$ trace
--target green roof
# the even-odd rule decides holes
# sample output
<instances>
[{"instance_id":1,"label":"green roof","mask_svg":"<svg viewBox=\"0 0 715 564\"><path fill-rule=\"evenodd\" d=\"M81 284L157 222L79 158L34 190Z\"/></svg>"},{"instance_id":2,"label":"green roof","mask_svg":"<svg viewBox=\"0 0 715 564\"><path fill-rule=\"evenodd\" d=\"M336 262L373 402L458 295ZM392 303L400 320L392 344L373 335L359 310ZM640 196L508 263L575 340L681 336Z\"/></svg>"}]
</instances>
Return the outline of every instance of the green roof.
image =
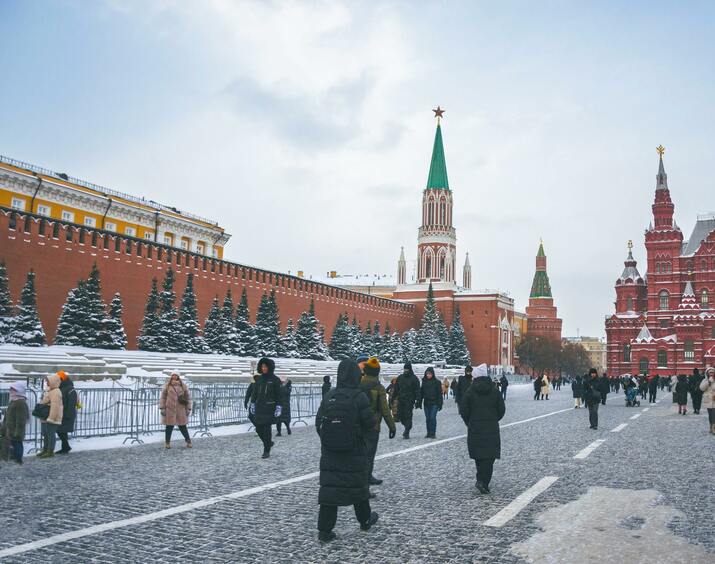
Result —
<instances>
[{"instance_id":1,"label":"green roof","mask_svg":"<svg viewBox=\"0 0 715 564\"><path fill-rule=\"evenodd\" d=\"M548 298L552 297L548 275L546 271L537 270L534 277L530 295L531 298Z\"/></svg>"},{"instance_id":2,"label":"green roof","mask_svg":"<svg viewBox=\"0 0 715 564\"><path fill-rule=\"evenodd\" d=\"M543 240L540 244L537 254L537 257L544 257L545 255L544 249L543 246Z\"/></svg>"},{"instance_id":3,"label":"green roof","mask_svg":"<svg viewBox=\"0 0 715 564\"><path fill-rule=\"evenodd\" d=\"M427 189L442 189L449 190L448 179L441 131L441 127L438 123L436 130L431 162L427 184Z\"/></svg>"}]
</instances>

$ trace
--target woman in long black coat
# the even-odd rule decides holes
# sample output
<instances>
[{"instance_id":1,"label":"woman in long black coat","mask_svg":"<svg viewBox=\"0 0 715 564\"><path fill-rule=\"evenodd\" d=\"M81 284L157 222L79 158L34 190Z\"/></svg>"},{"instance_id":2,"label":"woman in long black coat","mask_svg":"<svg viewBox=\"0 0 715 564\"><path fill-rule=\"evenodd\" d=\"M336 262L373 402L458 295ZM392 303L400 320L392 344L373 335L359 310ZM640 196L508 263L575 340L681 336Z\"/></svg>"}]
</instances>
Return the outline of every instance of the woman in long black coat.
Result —
<instances>
[{"instance_id":1,"label":"woman in long black coat","mask_svg":"<svg viewBox=\"0 0 715 564\"><path fill-rule=\"evenodd\" d=\"M281 414L276 423L277 431L277 436L281 436L281 425L284 424L288 435L291 435L291 430L290 426L291 418L291 402L292 382L288 380L281 386L280 395Z\"/></svg>"},{"instance_id":2,"label":"woman in long black coat","mask_svg":"<svg viewBox=\"0 0 715 564\"><path fill-rule=\"evenodd\" d=\"M494 460L500 458L501 450L499 423L505 413L505 403L500 393L496 390L487 376L481 376L474 379L462 402L461 415L468 428L468 448L470 458L475 460L477 471L477 481L476 486L480 493L490 493L489 486L492 477Z\"/></svg>"},{"instance_id":3,"label":"woman in long black coat","mask_svg":"<svg viewBox=\"0 0 715 564\"><path fill-rule=\"evenodd\" d=\"M61 442L61 448L56 454L67 454L72 450L69 444L68 435L74 431L77 409L77 392L70 377L63 371L58 372L61 381L59 388L62 395L63 411L62 423L57 429L57 434Z\"/></svg>"},{"instance_id":4,"label":"woman in long black coat","mask_svg":"<svg viewBox=\"0 0 715 564\"><path fill-rule=\"evenodd\" d=\"M675 401L678 405L678 413L684 415L687 413L687 402L689 387L687 376L682 374L677 376L677 381L673 396Z\"/></svg>"},{"instance_id":5,"label":"woman in long black coat","mask_svg":"<svg viewBox=\"0 0 715 564\"><path fill-rule=\"evenodd\" d=\"M323 541L329 541L336 537L332 531L336 523L338 506L353 505L356 517L364 531L377 521L377 514L371 511L369 500L367 447L363 436L374 428L375 420L368 398L359 388L361 372L357 364L351 360L342 360L338 367L337 386L328 393L321 403L316 416L315 427L320 436L323 431L323 426L326 422L326 414L334 409L331 403L344 402L347 397L352 403L355 419L352 423L356 434L351 438L353 445L350 450L338 451L329 449L321 442L321 451L318 501L320 505L318 522L319 538Z\"/></svg>"}]
</instances>

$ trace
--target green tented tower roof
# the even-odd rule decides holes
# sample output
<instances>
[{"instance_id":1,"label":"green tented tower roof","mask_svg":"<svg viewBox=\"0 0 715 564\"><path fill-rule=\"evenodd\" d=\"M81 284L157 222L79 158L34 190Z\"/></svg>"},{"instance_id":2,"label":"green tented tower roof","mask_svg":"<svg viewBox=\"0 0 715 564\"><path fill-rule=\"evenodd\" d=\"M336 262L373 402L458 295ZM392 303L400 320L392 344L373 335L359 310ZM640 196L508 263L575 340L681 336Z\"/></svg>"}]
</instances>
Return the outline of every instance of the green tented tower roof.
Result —
<instances>
[{"instance_id":1,"label":"green tented tower roof","mask_svg":"<svg viewBox=\"0 0 715 564\"><path fill-rule=\"evenodd\" d=\"M544 271L536 271L533 281L530 296L532 298L551 298L552 296L548 274Z\"/></svg>"},{"instance_id":2,"label":"green tented tower roof","mask_svg":"<svg viewBox=\"0 0 715 564\"><path fill-rule=\"evenodd\" d=\"M449 190L448 180L446 166L444 151L440 124L438 123L436 131L427 185L427 189L440 189Z\"/></svg>"}]
</instances>

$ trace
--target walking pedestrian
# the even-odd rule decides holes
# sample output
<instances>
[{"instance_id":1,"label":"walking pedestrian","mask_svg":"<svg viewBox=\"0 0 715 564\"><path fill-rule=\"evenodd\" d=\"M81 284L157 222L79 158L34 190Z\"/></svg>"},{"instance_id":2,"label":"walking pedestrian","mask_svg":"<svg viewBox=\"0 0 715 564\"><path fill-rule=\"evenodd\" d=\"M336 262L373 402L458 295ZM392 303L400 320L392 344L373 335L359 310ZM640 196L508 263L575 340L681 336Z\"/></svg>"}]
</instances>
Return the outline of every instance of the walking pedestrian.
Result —
<instances>
[{"instance_id":1,"label":"walking pedestrian","mask_svg":"<svg viewBox=\"0 0 715 564\"><path fill-rule=\"evenodd\" d=\"M539 400L541 394L542 380L541 376L536 376L533 382L534 394L534 400Z\"/></svg>"},{"instance_id":2,"label":"walking pedestrian","mask_svg":"<svg viewBox=\"0 0 715 564\"><path fill-rule=\"evenodd\" d=\"M403 368L403 373L398 377L396 385L398 392L398 417L404 428L403 435L403 439L410 439L410 431L413 425L413 410L419 405L420 397L420 384L419 380L413 372L411 363L407 362Z\"/></svg>"},{"instance_id":3,"label":"walking pedestrian","mask_svg":"<svg viewBox=\"0 0 715 564\"><path fill-rule=\"evenodd\" d=\"M25 436L27 422L29 418L29 411L26 396L26 383L21 381L17 381L10 384L9 395L9 404L6 411L4 420L0 426L0 434L5 440L9 442L11 457L19 464L23 464L23 460L24 448L23 443Z\"/></svg>"},{"instance_id":4,"label":"walking pedestrian","mask_svg":"<svg viewBox=\"0 0 715 564\"><path fill-rule=\"evenodd\" d=\"M165 448L170 449L174 426L178 426L179 430L185 441L187 448L192 448L192 442L187 427L188 419L192 409L192 401L189 390L185 383L181 380L179 371L175 370L171 372L169 380L165 383L160 393L159 406L161 414L161 421L165 428Z\"/></svg>"},{"instance_id":5,"label":"walking pedestrian","mask_svg":"<svg viewBox=\"0 0 715 564\"><path fill-rule=\"evenodd\" d=\"M61 442L61 449L55 452L58 454L67 454L72 450L69 444L68 435L74 431L78 400L77 392L70 377L63 371L59 371L57 374L60 378L61 382L59 388L62 395L63 407L63 413L62 422L57 431L57 434Z\"/></svg>"},{"instance_id":6,"label":"walking pedestrian","mask_svg":"<svg viewBox=\"0 0 715 564\"><path fill-rule=\"evenodd\" d=\"M541 396L540 400L548 400L549 398L549 378L544 374L543 376L542 374L541 385L541 391L540 389Z\"/></svg>"},{"instance_id":7,"label":"walking pedestrian","mask_svg":"<svg viewBox=\"0 0 715 564\"><path fill-rule=\"evenodd\" d=\"M606 405L607 396L610 390L610 382L605 371L599 380L599 391L601 395L601 404Z\"/></svg>"},{"instance_id":8,"label":"walking pedestrian","mask_svg":"<svg viewBox=\"0 0 715 564\"><path fill-rule=\"evenodd\" d=\"M427 431L425 438L436 438L437 416L437 412L441 410L443 405L443 398L441 394L441 383L436 377L433 367L428 367L425 371L421 386L421 401L425 416Z\"/></svg>"},{"instance_id":9,"label":"walking pedestrian","mask_svg":"<svg viewBox=\"0 0 715 564\"><path fill-rule=\"evenodd\" d=\"M648 384L647 377L644 373L639 379L639 385L640 399L641 399L645 400L648 392Z\"/></svg>"},{"instance_id":10,"label":"walking pedestrian","mask_svg":"<svg viewBox=\"0 0 715 564\"><path fill-rule=\"evenodd\" d=\"M698 368L694 368L692 374L689 378L689 389L694 413L699 414L701 408L703 393L700 389L700 384L704 377L700 373Z\"/></svg>"},{"instance_id":11,"label":"walking pedestrian","mask_svg":"<svg viewBox=\"0 0 715 564\"><path fill-rule=\"evenodd\" d=\"M59 389L61 381L59 375L55 374L50 374L45 379L46 390L41 399L40 404L49 406L49 412L45 419L41 418L41 431L43 439L43 448L36 458L53 458L55 453L56 435L57 430L62 423L63 411L62 395Z\"/></svg>"},{"instance_id":12,"label":"walking pedestrian","mask_svg":"<svg viewBox=\"0 0 715 564\"><path fill-rule=\"evenodd\" d=\"M291 436L292 432L290 427L291 419L291 401L292 383L289 378L286 382L281 385L279 402L281 409L280 415L277 419L276 425L277 431L276 436L281 436L281 430L283 424L286 428L287 434Z\"/></svg>"},{"instance_id":13,"label":"walking pedestrian","mask_svg":"<svg viewBox=\"0 0 715 564\"><path fill-rule=\"evenodd\" d=\"M598 426L598 408L601 401L600 383L598 373L595 368L590 368L588 379L584 383L584 391L589 414L590 429L597 430Z\"/></svg>"},{"instance_id":14,"label":"walking pedestrian","mask_svg":"<svg viewBox=\"0 0 715 564\"><path fill-rule=\"evenodd\" d=\"M449 395L450 385L449 381L446 377L442 382L442 391L443 399L448 399Z\"/></svg>"},{"instance_id":15,"label":"walking pedestrian","mask_svg":"<svg viewBox=\"0 0 715 564\"><path fill-rule=\"evenodd\" d=\"M367 396L371 410L375 419L375 425L364 434L367 449L368 465L368 485L380 485L384 481L375 477L373 473L375 457L379 441L382 422L383 418L389 429L389 438L394 439L396 432L396 428L391 411L388 405L386 391L379 379L381 367L378 358L372 356L365 365L359 388ZM371 492L370 498L375 497Z\"/></svg>"},{"instance_id":16,"label":"walking pedestrian","mask_svg":"<svg viewBox=\"0 0 715 564\"><path fill-rule=\"evenodd\" d=\"M473 376L473 367L469 365L464 368L464 374L459 377L457 383L456 389L454 395L455 402L457 403L458 407L462 399L471 385Z\"/></svg>"},{"instance_id":17,"label":"walking pedestrian","mask_svg":"<svg viewBox=\"0 0 715 564\"><path fill-rule=\"evenodd\" d=\"M509 385L509 382L507 377L506 374L502 374L502 375L499 381L500 382L500 386L501 394L503 400L506 400L507 393L507 389Z\"/></svg>"},{"instance_id":18,"label":"walking pedestrian","mask_svg":"<svg viewBox=\"0 0 715 564\"><path fill-rule=\"evenodd\" d=\"M451 392L452 398L456 400L457 390L458 384L458 380L457 378L453 378L450 385Z\"/></svg>"},{"instance_id":19,"label":"walking pedestrian","mask_svg":"<svg viewBox=\"0 0 715 564\"><path fill-rule=\"evenodd\" d=\"M656 400L659 382L659 376L656 374L649 377L648 383L649 399L649 404L653 404L656 403Z\"/></svg>"},{"instance_id":20,"label":"walking pedestrian","mask_svg":"<svg viewBox=\"0 0 715 564\"><path fill-rule=\"evenodd\" d=\"M576 376L571 384L572 394L574 401L574 408L577 409L581 408L581 399L583 384L580 376Z\"/></svg>"},{"instance_id":21,"label":"walking pedestrian","mask_svg":"<svg viewBox=\"0 0 715 564\"><path fill-rule=\"evenodd\" d=\"M397 377L393 377L391 381L386 390L388 401L392 416L393 416L393 420L397 421L398 404Z\"/></svg>"},{"instance_id":22,"label":"walking pedestrian","mask_svg":"<svg viewBox=\"0 0 715 564\"><path fill-rule=\"evenodd\" d=\"M323 378L323 382L321 392L322 390L322 398L324 398L331 388L331 379L329 375L325 375Z\"/></svg>"},{"instance_id":23,"label":"walking pedestrian","mask_svg":"<svg viewBox=\"0 0 715 564\"><path fill-rule=\"evenodd\" d=\"M678 414L687 415L687 399L689 388L689 384L686 375L682 374L677 376L677 382L675 386L674 397L678 405Z\"/></svg>"},{"instance_id":24,"label":"walking pedestrian","mask_svg":"<svg viewBox=\"0 0 715 564\"><path fill-rule=\"evenodd\" d=\"M364 437L376 425L368 399L360 389L361 370L353 360L342 360L338 367L336 388L330 391L322 401L316 416L315 427L321 441L319 492L318 539L323 542L329 542L337 537L333 530L336 524L338 507L352 505L357 519L362 530L368 530L378 521L378 514L371 510L369 498L367 450Z\"/></svg>"},{"instance_id":25,"label":"walking pedestrian","mask_svg":"<svg viewBox=\"0 0 715 564\"><path fill-rule=\"evenodd\" d=\"M702 402L702 406L707 409L710 429L711 434L715 435L715 368L711 367L707 367L705 371L705 376L698 386L703 393Z\"/></svg>"},{"instance_id":26,"label":"walking pedestrian","mask_svg":"<svg viewBox=\"0 0 715 564\"><path fill-rule=\"evenodd\" d=\"M505 414L505 404L503 398L494 388L488 376L486 364L480 364L476 369L476 375L462 402L460 413L463 420L468 427L468 449L470 458L476 461L476 487L480 493L486 494L490 493L489 485L491 481L495 459L500 459L500 437L499 422Z\"/></svg>"},{"instance_id":27,"label":"walking pedestrian","mask_svg":"<svg viewBox=\"0 0 715 564\"><path fill-rule=\"evenodd\" d=\"M253 414L256 433L262 441L264 449L262 456L263 460L269 458L271 449L274 444L272 440L272 424L281 414L282 409L280 404L281 384L280 379L274 374L275 368L275 362L270 358L262 357L257 364L258 377L253 388L249 410Z\"/></svg>"}]
</instances>

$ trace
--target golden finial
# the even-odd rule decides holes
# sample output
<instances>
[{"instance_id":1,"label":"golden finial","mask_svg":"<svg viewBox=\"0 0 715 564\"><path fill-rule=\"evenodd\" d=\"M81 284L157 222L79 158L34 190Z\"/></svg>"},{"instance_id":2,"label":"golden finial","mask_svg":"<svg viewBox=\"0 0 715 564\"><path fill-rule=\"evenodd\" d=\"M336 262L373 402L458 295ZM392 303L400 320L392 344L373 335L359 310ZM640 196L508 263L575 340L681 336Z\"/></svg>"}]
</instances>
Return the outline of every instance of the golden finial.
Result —
<instances>
[{"instance_id":1,"label":"golden finial","mask_svg":"<svg viewBox=\"0 0 715 564\"><path fill-rule=\"evenodd\" d=\"M665 147L662 146L662 144L656 148L656 150L661 158L662 158L663 155L665 151Z\"/></svg>"}]
</instances>

